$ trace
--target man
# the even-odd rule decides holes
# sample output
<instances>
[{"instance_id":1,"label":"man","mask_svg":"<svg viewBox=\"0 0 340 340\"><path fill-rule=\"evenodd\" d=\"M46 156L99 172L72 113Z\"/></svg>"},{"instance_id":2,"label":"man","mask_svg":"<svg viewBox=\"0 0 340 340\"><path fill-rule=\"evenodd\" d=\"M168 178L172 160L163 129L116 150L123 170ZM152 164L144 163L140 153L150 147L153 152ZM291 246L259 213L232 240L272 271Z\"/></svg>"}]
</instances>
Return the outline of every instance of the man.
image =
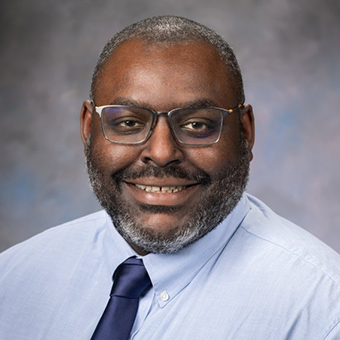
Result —
<instances>
[{"instance_id":1,"label":"man","mask_svg":"<svg viewBox=\"0 0 340 340\"><path fill-rule=\"evenodd\" d=\"M1 257L0 339L102 339L117 338L102 330L107 320L112 299L108 302L113 272L115 285L123 264L138 260L146 274L147 286L136 299L138 307L124 338L139 339L242 339L303 339L307 340L340 339L340 256L298 227L278 216L257 199L245 193L254 139L254 121L252 107L244 104L242 77L235 56L226 42L212 30L186 19L168 16L147 19L131 26L114 36L104 48L94 72L91 90L91 101L85 101L81 111L81 136L84 144L88 172L93 190L105 210L47 231L5 252ZM108 327L120 318L119 314L110 320ZM124 314L129 306L117 313Z\"/></svg>"}]
</instances>

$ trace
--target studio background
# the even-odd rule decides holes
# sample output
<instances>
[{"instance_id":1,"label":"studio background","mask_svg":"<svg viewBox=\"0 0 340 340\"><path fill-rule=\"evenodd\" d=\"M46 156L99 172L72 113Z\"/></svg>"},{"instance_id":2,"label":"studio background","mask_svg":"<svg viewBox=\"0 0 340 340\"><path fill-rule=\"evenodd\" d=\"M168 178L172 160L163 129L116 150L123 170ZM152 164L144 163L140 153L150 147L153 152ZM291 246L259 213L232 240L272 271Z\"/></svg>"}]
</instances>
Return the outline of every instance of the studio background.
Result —
<instances>
[{"instance_id":1,"label":"studio background","mask_svg":"<svg viewBox=\"0 0 340 340\"><path fill-rule=\"evenodd\" d=\"M248 191L261 199L278 213L309 231L340 252L340 181L339 177L340 113L340 2L336 0L259 0L255 1L237 0L173 0L169 1L113 0L29 0L2 0L0 6L0 30L1 130L0 251L48 228L101 209L90 191L84 165L83 149L79 133L79 113L82 101L88 97L91 76L99 53L106 42L117 31L134 22L150 16L170 14L184 16L204 24L220 33L233 47L240 64L245 84L246 102L253 104L256 120L256 141Z\"/></svg>"}]
</instances>

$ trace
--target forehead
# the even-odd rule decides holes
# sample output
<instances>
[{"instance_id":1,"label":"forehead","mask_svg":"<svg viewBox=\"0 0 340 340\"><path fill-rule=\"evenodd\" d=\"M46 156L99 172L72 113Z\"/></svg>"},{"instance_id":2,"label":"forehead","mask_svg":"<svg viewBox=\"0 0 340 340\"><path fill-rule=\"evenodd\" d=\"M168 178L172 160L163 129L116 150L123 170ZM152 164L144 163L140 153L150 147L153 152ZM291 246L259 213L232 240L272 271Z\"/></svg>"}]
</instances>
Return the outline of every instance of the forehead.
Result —
<instances>
[{"instance_id":1,"label":"forehead","mask_svg":"<svg viewBox=\"0 0 340 340\"><path fill-rule=\"evenodd\" d=\"M155 105L158 97L163 104L166 100L171 107L171 100L174 106L178 106L181 101L192 101L199 97L208 97L198 99L207 99L217 101L223 106L234 105L234 95L233 82L229 72L216 49L212 46L203 42L183 42L174 44L154 43L149 43L138 40L129 40L118 46L103 67L97 82L97 88L95 94L96 105L103 105L108 104L117 97L133 96L142 97L147 103L152 98Z\"/></svg>"}]
</instances>

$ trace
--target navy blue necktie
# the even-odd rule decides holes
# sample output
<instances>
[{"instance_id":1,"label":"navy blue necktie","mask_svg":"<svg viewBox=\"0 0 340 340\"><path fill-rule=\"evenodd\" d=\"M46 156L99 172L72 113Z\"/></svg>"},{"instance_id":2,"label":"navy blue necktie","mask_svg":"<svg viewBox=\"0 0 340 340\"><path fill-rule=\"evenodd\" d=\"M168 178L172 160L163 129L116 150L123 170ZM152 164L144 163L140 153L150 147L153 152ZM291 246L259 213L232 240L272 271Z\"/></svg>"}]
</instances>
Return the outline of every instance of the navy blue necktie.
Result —
<instances>
[{"instance_id":1,"label":"navy blue necktie","mask_svg":"<svg viewBox=\"0 0 340 340\"><path fill-rule=\"evenodd\" d=\"M129 339L130 334L136 315L140 296L151 286L151 282L142 260L134 258L130 258L118 266L114 274L114 283L110 295L110 299L102 316L90 340L125 340Z\"/></svg>"}]
</instances>

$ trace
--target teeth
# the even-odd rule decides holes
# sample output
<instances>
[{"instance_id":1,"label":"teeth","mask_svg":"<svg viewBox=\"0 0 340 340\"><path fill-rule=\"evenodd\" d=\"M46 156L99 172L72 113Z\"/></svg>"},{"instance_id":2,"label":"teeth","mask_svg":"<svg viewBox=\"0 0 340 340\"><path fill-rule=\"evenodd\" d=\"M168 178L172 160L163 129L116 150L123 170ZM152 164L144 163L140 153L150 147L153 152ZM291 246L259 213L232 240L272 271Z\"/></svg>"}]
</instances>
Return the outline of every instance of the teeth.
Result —
<instances>
[{"instance_id":1,"label":"teeth","mask_svg":"<svg viewBox=\"0 0 340 340\"><path fill-rule=\"evenodd\" d=\"M135 186L143 190L148 192L159 193L171 193L178 192L185 189L187 187L185 186L170 186L172 187L166 186L162 187L156 186L147 186L143 185L135 184Z\"/></svg>"}]
</instances>

